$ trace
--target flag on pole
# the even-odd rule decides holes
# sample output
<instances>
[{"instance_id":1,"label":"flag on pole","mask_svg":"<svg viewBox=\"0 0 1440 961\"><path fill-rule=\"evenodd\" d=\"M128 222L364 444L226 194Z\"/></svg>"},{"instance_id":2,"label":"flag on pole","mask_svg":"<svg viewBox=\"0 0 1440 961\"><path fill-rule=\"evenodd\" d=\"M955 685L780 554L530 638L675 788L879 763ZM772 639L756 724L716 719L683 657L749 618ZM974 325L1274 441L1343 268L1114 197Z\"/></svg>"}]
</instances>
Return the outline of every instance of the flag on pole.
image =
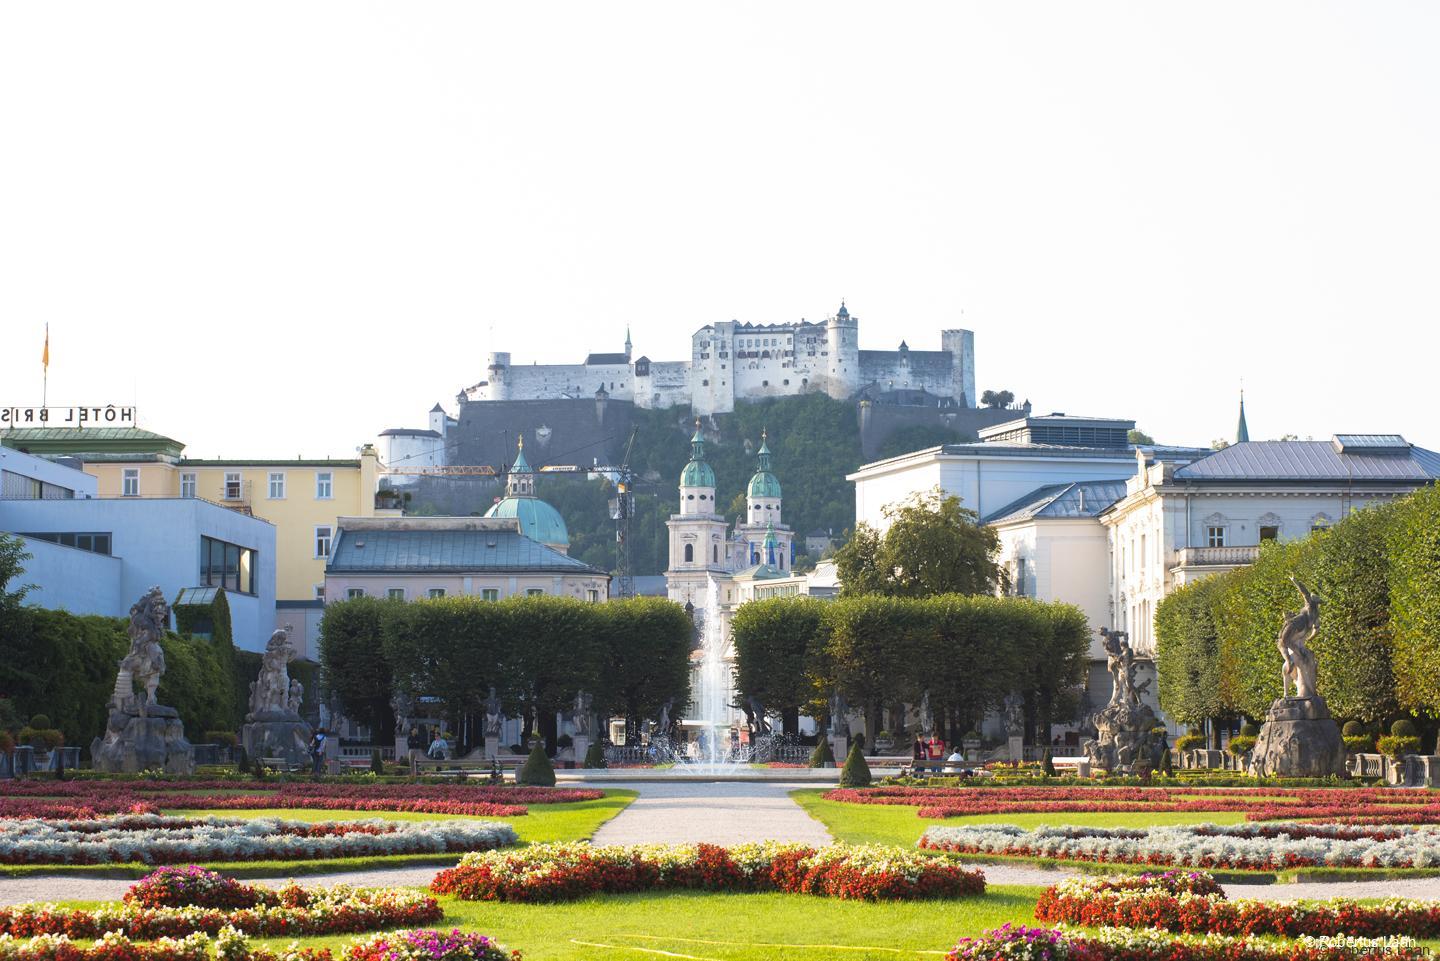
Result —
<instances>
[{"instance_id":1,"label":"flag on pole","mask_svg":"<svg viewBox=\"0 0 1440 961\"><path fill-rule=\"evenodd\" d=\"M49 355L48 321L46 327L45 340L42 358L42 364L48 373Z\"/></svg>"}]
</instances>

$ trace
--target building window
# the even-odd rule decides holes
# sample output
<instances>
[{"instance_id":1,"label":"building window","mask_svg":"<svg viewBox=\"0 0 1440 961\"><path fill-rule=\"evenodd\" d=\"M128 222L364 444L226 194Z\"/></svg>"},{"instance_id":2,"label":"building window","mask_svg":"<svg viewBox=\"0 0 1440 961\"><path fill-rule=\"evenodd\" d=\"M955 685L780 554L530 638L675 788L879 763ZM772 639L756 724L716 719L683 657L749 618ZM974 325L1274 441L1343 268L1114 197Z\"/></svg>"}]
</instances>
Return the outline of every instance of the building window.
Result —
<instances>
[{"instance_id":1,"label":"building window","mask_svg":"<svg viewBox=\"0 0 1440 961\"><path fill-rule=\"evenodd\" d=\"M361 588L347 588L347 599L356 599L364 597L366 592Z\"/></svg>"},{"instance_id":2,"label":"building window","mask_svg":"<svg viewBox=\"0 0 1440 961\"><path fill-rule=\"evenodd\" d=\"M255 594L256 551L213 538L201 536L201 584L205 586L220 587L233 592Z\"/></svg>"},{"instance_id":3,"label":"building window","mask_svg":"<svg viewBox=\"0 0 1440 961\"><path fill-rule=\"evenodd\" d=\"M481 590L481 598L485 601L499 601L499 590L494 588L485 588Z\"/></svg>"},{"instance_id":4,"label":"building window","mask_svg":"<svg viewBox=\"0 0 1440 961\"><path fill-rule=\"evenodd\" d=\"M271 499L283 499L285 496L285 474L282 472L270 472L268 476L268 497Z\"/></svg>"},{"instance_id":5,"label":"building window","mask_svg":"<svg viewBox=\"0 0 1440 961\"><path fill-rule=\"evenodd\" d=\"M387 599L393 601L401 601L405 600L405 592L403 588L391 588L387 590Z\"/></svg>"},{"instance_id":6,"label":"building window","mask_svg":"<svg viewBox=\"0 0 1440 961\"><path fill-rule=\"evenodd\" d=\"M712 562L718 564L719 562L719 545L712 545Z\"/></svg>"},{"instance_id":7,"label":"building window","mask_svg":"<svg viewBox=\"0 0 1440 961\"><path fill-rule=\"evenodd\" d=\"M1226 546L1226 528L1222 526L1211 525L1206 527L1206 536L1207 546L1213 548Z\"/></svg>"},{"instance_id":8,"label":"building window","mask_svg":"<svg viewBox=\"0 0 1440 961\"><path fill-rule=\"evenodd\" d=\"M1279 526L1261 526L1259 529L1259 538L1261 542L1272 541L1278 540L1279 530Z\"/></svg>"},{"instance_id":9,"label":"building window","mask_svg":"<svg viewBox=\"0 0 1440 961\"><path fill-rule=\"evenodd\" d=\"M431 599L438 599L443 598L447 595L445 589L441 588L432 588L428 590L428 597Z\"/></svg>"},{"instance_id":10,"label":"building window","mask_svg":"<svg viewBox=\"0 0 1440 961\"><path fill-rule=\"evenodd\" d=\"M685 562L690 563L694 561L694 548L692 544L684 544L683 558Z\"/></svg>"},{"instance_id":11,"label":"building window","mask_svg":"<svg viewBox=\"0 0 1440 961\"><path fill-rule=\"evenodd\" d=\"M135 497L139 496L139 470L134 468L127 468L123 470L122 487L122 496L131 497Z\"/></svg>"},{"instance_id":12,"label":"building window","mask_svg":"<svg viewBox=\"0 0 1440 961\"><path fill-rule=\"evenodd\" d=\"M111 555L111 532L42 532L36 533L20 532L20 536L30 539L40 540L94 553L106 555Z\"/></svg>"},{"instance_id":13,"label":"building window","mask_svg":"<svg viewBox=\"0 0 1440 961\"><path fill-rule=\"evenodd\" d=\"M315 495L316 499L331 499L333 495L333 472L316 472L316 491Z\"/></svg>"},{"instance_id":14,"label":"building window","mask_svg":"<svg viewBox=\"0 0 1440 961\"><path fill-rule=\"evenodd\" d=\"M193 498L197 496L197 481L196 474L192 472L181 473L180 480L180 494L182 498Z\"/></svg>"},{"instance_id":15,"label":"building window","mask_svg":"<svg viewBox=\"0 0 1440 961\"><path fill-rule=\"evenodd\" d=\"M587 589L586 594L586 600L591 603L596 603L600 601L599 592L597 589Z\"/></svg>"},{"instance_id":16,"label":"building window","mask_svg":"<svg viewBox=\"0 0 1440 961\"><path fill-rule=\"evenodd\" d=\"M328 558L330 555L333 533L331 526L316 526L315 531L315 558Z\"/></svg>"},{"instance_id":17,"label":"building window","mask_svg":"<svg viewBox=\"0 0 1440 961\"><path fill-rule=\"evenodd\" d=\"M526 588L526 597L532 597L542 596L546 593L543 588Z\"/></svg>"},{"instance_id":18,"label":"building window","mask_svg":"<svg viewBox=\"0 0 1440 961\"><path fill-rule=\"evenodd\" d=\"M324 601L325 597L325 588L323 584L314 585L314 599L320 601Z\"/></svg>"},{"instance_id":19,"label":"building window","mask_svg":"<svg viewBox=\"0 0 1440 961\"><path fill-rule=\"evenodd\" d=\"M225 472L224 477L223 499L228 500L239 500L241 497L241 475L237 472Z\"/></svg>"}]
</instances>

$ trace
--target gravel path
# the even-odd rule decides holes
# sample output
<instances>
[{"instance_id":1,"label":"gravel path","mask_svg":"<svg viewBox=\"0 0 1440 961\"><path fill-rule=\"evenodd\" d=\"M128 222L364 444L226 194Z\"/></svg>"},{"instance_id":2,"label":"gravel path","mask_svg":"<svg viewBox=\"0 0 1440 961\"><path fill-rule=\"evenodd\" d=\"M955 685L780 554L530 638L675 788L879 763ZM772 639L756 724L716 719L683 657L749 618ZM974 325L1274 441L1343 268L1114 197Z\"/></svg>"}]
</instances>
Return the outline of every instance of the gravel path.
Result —
<instances>
[{"instance_id":1,"label":"gravel path","mask_svg":"<svg viewBox=\"0 0 1440 961\"><path fill-rule=\"evenodd\" d=\"M832 842L827 829L787 796L791 790L812 785L763 782L681 782L677 783L647 782L615 785L640 791L638 798L599 829L594 838L596 844L683 843L707 842L725 845L758 840L779 840L821 845Z\"/></svg>"}]
</instances>

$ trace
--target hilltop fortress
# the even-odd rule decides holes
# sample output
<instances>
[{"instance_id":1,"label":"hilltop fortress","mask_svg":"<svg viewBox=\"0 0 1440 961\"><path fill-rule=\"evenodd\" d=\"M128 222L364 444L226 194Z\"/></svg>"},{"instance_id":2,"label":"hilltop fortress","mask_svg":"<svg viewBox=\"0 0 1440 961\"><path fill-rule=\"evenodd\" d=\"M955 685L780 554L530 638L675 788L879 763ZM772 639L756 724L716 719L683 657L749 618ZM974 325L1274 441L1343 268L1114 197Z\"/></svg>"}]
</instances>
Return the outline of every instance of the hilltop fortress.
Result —
<instances>
[{"instance_id":1,"label":"hilltop fortress","mask_svg":"<svg viewBox=\"0 0 1440 961\"><path fill-rule=\"evenodd\" d=\"M690 360L655 361L645 356L633 358L628 331L623 353L591 353L582 364L513 366L508 351L488 354L486 379L462 391L456 399L463 405L470 402L609 398L649 409L688 406L699 416L733 411L736 401L822 392L839 400L899 393L926 406L972 407L976 404L973 331L956 329L942 330L940 351L911 350L903 340L896 351L860 350L857 319L842 301L837 313L823 321L760 325L730 321L706 325L693 334Z\"/></svg>"}]
</instances>

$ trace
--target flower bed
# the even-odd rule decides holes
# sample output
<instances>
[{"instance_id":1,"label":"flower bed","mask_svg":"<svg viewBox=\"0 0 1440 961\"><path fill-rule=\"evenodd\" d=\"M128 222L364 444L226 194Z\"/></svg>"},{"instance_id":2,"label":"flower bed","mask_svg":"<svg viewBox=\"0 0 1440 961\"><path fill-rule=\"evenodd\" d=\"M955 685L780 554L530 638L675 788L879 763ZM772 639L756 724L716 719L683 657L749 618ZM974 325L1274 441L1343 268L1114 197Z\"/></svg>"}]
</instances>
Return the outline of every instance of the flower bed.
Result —
<instances>
[{"instance_id":1,"label":"flower bed","mask_svg":"<svg viewBox=\"0 0 1440 961\"><path fill-rule=\"evenodd\" d=\"M1211 813L1242 812L1252 821L1322 819L1371 824L1440 824L1440 793L1400 789L1151 787L938 787L914 785L888 785L871 788L829 790L824 798L845 803L915 806L920 817L935 818L1021 813L1130 812L1134 811Z\"/></svg>"},{"instance_id":2,"label":"flower bed","mask_svg":"<svg viewBox=\"0 0 1440 961\"><path fill-rule=\"evenodd\" d=\"M1379 945L1365 939L1302 939L1286 943L1211 935L1200 937L1149 929L1103 928L1079 931L1006 925L975 939L962 939L946 957L948 961L1359 961L1366 958L1383 958L1389 961L1418 961L1429 956L1427 951L1412 942L1402 945Z\"/></svg>"},{"instance_id":3,"label":"flower bed","mask_svg":"<svg viewBox=\"0 0 1440 961\"><path fill-rule=\"evenodd\" d=\"M214 939L199 933L180 939L163 938L150 942L135 943L123 935L112 932L87 945L75 942L65 935L44 935L21 941L6 935L0 935L0 961L332 961L332 954L327 949L300 949L295 944L279 952L250 946L246 937L232 930L223 931Z\"/></svg>"},{"instance_id":4,"label":"flower bed","mask_svg":"<svg viewBox=\"0 0 1440 961\"><path fill-rule=\"evenodd\" d=\"M772 891L813 894L843 899L879 900L966 896L985 892L984 874L915 853L890 847L834 845L819 849L803 845L766 842L725 848L713 845L593 846L586 844L546 844L514 851L467 854L456 867L439 873L430 890L468 900L545 902L567 900L595 894L670 889L698 889L747 892Z\"/></svg>"},{"instance_id":5,"label":"flower bed","mask_svg":"<svg viewBox=\"0 0 1440 961\"><path fill-rule=\"evenodd\" d=\"M446 933L434 930L411 930L378 935L349 947L346 957L351 961L513 961L517 961L521 956L519 951L511 951L483 935L462 933L458 928Z\"/></svg>"},{"instance_id":6,"label":"flower bed","mask_svg":"<svg viewBox=\"0 0 1440 961\"><path fill-rule=\"evenodd\" d=\"M370 820L364 821L311 823L270 818L239 819L163 817L149 814L76 821L20 820L0 821L0 863L18 864L177 863L214 861L291 860L483 850L516 843L518 838L511 826L498 822L450 821L424 823Z\"/></svg>"},{"instance_id":7,"label":"flower bed","mask_svg":"<svg viewBox=\"0 0 1440 961\"><path fill-rule=\"evenodd\" d=\"M1048 888L1038 900L1034 916L1042 922L1096 926L1157 928L1180 933L1239 935L1318 936L1347 935L1373 937L1404 935L1415 937L1440 937L1440 902L1393 899L1370 905L1344 899L1287 903L1229 899L1207 874L1173 872L1162 875L1147 874L1122 878L1074 878Z\"/></svg>"},{"instance_id":8,"label":"flower bed","mask_svg":"<svg viewBox=\"0 0 1440 961\"><path fill-rule=\"evenodd\" d=\"M1227 825L1182 825L1133 830L1072 827L1042 827L1029 831L1009 825L937 826L927 830L918 844L922 848L955 852L1106 862L1236 869L1273 870L1307 866L1358 867L1440 867L1440 829L1432 827L1392 827L1376 830L1340 825L1249 824Z\"/></svg>"},{"instance_id":9,"label":"flower bed","mask_svg":"<svg viewBox=\"0 0 1440 961\"><path fill-rule=\"evenodd\" d=\"M208 781L100 781L66 782L37 780L15 782L0 799L0 817L80 819L118 813L158 813L161 806L171 809L308 809L410 812L460 815L470 817L500 817L525 815L528 805L570 803L602 799L603 790L517 786L406 784L357 784L306 782L287 783L238 794L204 793L252 786L242 782Z\"/></svg>"}]
</instances>

